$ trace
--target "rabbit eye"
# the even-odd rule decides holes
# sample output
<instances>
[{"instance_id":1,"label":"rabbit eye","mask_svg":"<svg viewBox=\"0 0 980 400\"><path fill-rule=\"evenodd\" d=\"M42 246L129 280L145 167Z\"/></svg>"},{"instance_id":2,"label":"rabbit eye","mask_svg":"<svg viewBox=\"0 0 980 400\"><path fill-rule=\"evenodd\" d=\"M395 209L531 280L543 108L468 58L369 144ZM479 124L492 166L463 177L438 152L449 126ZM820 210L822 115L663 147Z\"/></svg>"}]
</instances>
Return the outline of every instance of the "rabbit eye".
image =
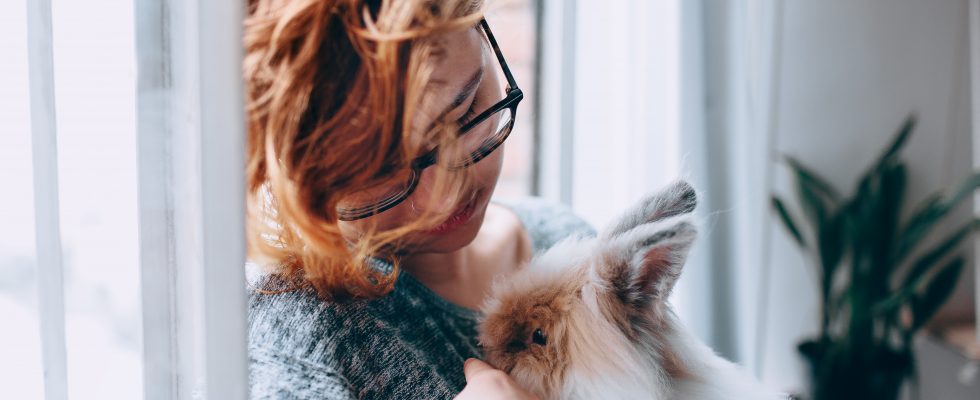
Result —
<instances>
[{"instance_id":1,"label":"rabbit eye","mask_svg":"<svg viewBox=\"0 0 980 400\"><path fill-rule=\"evenodd\" d=\"M533 332L532 337L532 342L539 345L545 345L547 341L547 339L543 332L542 333L541 329L538 329Z\"/></svg>"}]
</instances>

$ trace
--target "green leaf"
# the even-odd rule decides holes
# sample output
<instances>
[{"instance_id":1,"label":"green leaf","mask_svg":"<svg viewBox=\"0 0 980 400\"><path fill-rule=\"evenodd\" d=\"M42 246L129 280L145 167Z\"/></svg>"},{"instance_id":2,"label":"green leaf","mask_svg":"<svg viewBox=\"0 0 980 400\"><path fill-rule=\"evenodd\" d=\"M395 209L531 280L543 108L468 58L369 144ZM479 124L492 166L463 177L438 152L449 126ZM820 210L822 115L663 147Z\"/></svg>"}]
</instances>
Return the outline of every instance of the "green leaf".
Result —
<instances>
[{"instance_id":1,"label":"green leaf","mask_svg":"<svg viewBox=\"0 0 980 400\"><path fill-rule=\"evenodd\" d=\"M907 142L915 125L916 118L909 115L888 147L879 157L876 161L861 177L858 182L858 199L854 200L866 206L865 202L870 201L874 204L878 204L881 200L879 190L889 190L881 187L890 183L889 180L894 181L899 174L902 181L902 188L904 190L905 170L897 155ZM875 218L879 213L873 209L866 209L863 216ZM896 167L903 171L896 171Z\"/></svg>"},{"instance_id":2,"label":"green leaf","mask_svg":"<svg viewBox=\"0 0 980 400\"><path fill-rule=\"evenodd\" d=\"M876 303L872 307L872 313L876 315L884 315L889 314L895 311L904 304L906 300L912 296L912 291L899 290L882 300Z\"/></svg>"},{"instance_id":3,"label":"green leaf","mask_svg":"<svg viewBox=\"0 0 980 400\"><path fill-rule=\"evenodd\" d=\"M822 193L819 185L815 185L805 173L798 172L796 178L796 190L804 215L808 220L811 226L816 232L820 232L826 222L827 215L831 212L828 208L831 207L828 203L829 202Z\"/></svg>"},{"instance_id":4,"label":"green leaf","mask_svg":"<svg viewBox=\"0 0 980 400\"><path fill-rule=\"evenodd\" d=\"M906 166L901 163L896 163L893 167L887 168L882 175L880 198L881 213L879 222L887 224L888 234L887 238L889 243L893 242L897 234L897 230L899 226L899 219L906 189L907 179L907 173ZM876 228L882 229L880 225Z\"/></svg>"},{"instance_id":5,"label":"green leaf","mask_svg":"<svg viewBox=\"0 0 980 400\"><path fill-rule=\"evenodd\" d=\"M944 239L940 244L917 259L912 265L903 282L902 287L906 288L910 288L914 287L916 283L934 264L940 260L951 251L957 248L959 244L975 230L980 229L980 218L975 220L962 226Z\"/></svg>"},{"instance_id":6,"label":"green leaf","mask_svg":"<svg viewBox=\"0 0 980 400\"><path fill-rule=\"evenodd\" d=\"M907 175L905 165L894 161L883 166L878 181L878 190L873 201L872 220L869 226L874 228L869 233L868 238L871 244L872 275L882 277L890 277L899 264L892 262L893 248L898 234L900 214L905 192ZM888 279L880 279L873 281L877 291L876 295L883 295L888 289Z\"/></svg>"},{"instance_id":7,"label":"green leaf","mask_svg":"<svg viewBox=\"0 0 980 400\"><path fill-rule=\"evenodd\" d=\"M879 214L880 190L880 175L877 171L873 171L860 182L857 188L857 192L845 206L848 214L847 223L847 231L852 259L850 285L863 288L867 286L868 275L872 272L875 251L880 235L876 226ZM863 299L865 292L855 293L854 299ZM861 308L854 313L864 312Z\"/></svg>"},{"instance_id":8,"label":"green leaf","mask_svg":"<svg viewBox=\"0 0 980 400\"><path fill-rule=\"evenodd\" d=\"M980 172L975 172L960 183L957 188L947 196L936 194L926 199L917 209L901 231L893 260L897 263L902 262L914 248L936 225L941 219L969 195L973 193L980 185Z\"/></svg>"},{"instance_id":9,"label":"green leaf","mask_svg":"<svg viewBox=\"0 0 980 400\"><path fill-rule=\"evenodd\" d=\"M944 216L943 207L943 196L939 193L935 193L924 200L915 208L910 217L903 227L897 240L896 253L894 257L894 262L901 263L938 220Z\"/></svg>"},{"instance_id":10,"label":"green leaf","mask_svg":"<svg viewBox=\"0 0 980 400\"><path fill-rule=\"evenodd\" d=\"M850 262L847 291L848 303L845 308L845 314L839 317L846 320L847 334L854 346L864 346L871 340L875 331L873 307L882 299L881 281L886 281L886 277L874 274L876 267L875 253L879 245L880 235L875 225L881 213L881 175L880 171L872 171L859 183L856 194L848 203L846 207L848 214L847 223L848 243L850 254Z\"/></svg>"},{"instance_id":11,"label":"green leaf","mask_svg":"<svg viewBox=\"0 0 980 400\"><path fill-rule=\"evenodd\" d=\"M783 224L797 242L801 248L806 248L806 244L802 235L795 222L795 218L790 214L781 200L774 195L771 199L771 206L778 214Z\"/></svg>"},{"instance_id":12,"label":"green leaf","mask_svg":"<svg viewBox=\"0 0 980 400\"><path fill-rule=\"evenodd\" d=\"M820 260L822 268L821 285L822 295L826 298L830 298L832 286L834 276L846 250L845 245L847 238L845 229L847 213L842 210L831 215L818 231L818 244L820 255Z\"/></svg>"},{"instance_id":13,"label":"green leaf","mask_svg":"<svg viewBox=\"0 0 980 400\"><path fill-rule=\"evenodd\" d=\"M946 203L949 208L954 208L962 200L968 196L973 194L980 186L980 172L974 172L960 183L956 190L952 191L951 194Z\"/></svg>"},{"instance_id":14,"label":"green leaf","mask_svg":"<svg viewBox=\"0 0 980 400\"><path fill-rule=\"evenodd\" d=\"M809 190L827 199L836 204L841 202L842 197L837 190L824 179L804 165L798 159L786 155L785 160L794 172L794 174L800 183L807 186Z\"/></svg>"},{"instance_id":15,"label":"green leaf","mask_svg":"<svg viewBox=\"0 0 980 400\"><path fill-rule=\"evenodd\" d=\"M913 319L912 331L916 331L924 325L946 301L952 293L956 286L962 269L964 265L964 261L962 257L957 257L944 267L929 280L924 291L921 296L915 297L912 303Z\"/></svg>"},{"instance_id":16,"label":"green leaf","mask_svg":"<svg viewBox=\"0 0 980 400\"><path fill-rule=\"evenodd\" d=\"M922 285L923 277L942 259L950 252L956 249L962 241L968 237L975 230L980 229L980 218L963 225L947 237L935 247L917 259L911 266L898 290L893 293L883 300L876 303L873 307L874 314L884 314L895 311L911 298L915 297L915 293Z\"/></svg>"},{"instance_id":17,"label":"green leaf","mask_svg":"<svg viewBox=\"0 0 980 400\"><path fill-rule=\"evenodd\" d=\"M909 115L903 123L887 149L879 158L876 163L875 169L881 169L888 163L895 159L900 150L903 148L907 141L916 124L917 120L916 115Z\"/></svg>"}]
</instances>

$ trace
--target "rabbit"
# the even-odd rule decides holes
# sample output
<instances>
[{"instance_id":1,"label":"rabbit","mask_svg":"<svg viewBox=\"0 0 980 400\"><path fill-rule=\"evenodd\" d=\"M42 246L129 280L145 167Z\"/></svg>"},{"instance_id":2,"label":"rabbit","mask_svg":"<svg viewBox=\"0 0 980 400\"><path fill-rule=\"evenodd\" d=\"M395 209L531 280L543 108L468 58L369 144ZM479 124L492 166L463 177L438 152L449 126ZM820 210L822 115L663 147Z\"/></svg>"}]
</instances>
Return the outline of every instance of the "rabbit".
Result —
<instances>
[{"instance_id":1,"label":"rabbit","mask_svg":"<svg viewBox=\"0 0 980 400\"><path fill-rule=\"evenodd\" d=\"M696 205L696 191L686 182L678 181L658 194L646 198L597 237L573 237L560 242L513 275L494 283L489 299L483 304L478 338L488 362L512 376L517 382L542 399L787 399L785 395L766 389L752 377L717 355L685 329L666 300L679 275L697 232L692 212Z\"/></svg>"}]
</instances>

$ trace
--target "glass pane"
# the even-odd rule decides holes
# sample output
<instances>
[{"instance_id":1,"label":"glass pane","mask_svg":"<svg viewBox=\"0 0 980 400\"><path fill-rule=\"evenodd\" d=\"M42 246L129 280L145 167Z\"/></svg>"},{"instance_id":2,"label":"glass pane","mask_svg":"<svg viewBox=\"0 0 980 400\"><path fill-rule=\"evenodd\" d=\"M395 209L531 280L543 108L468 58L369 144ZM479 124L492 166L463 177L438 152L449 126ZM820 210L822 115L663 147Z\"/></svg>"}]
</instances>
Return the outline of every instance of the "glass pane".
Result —
<instances>
[{"instance_id":1,"label":"glass pane","mask_svg":"<svg viewBox=\"0 0 980 400\"><path fill-rule=\"evenodd\" d=\"M536 8L537 0L504 0L491 3L486 18L508 64L525 96L517 110L515 125L510 137L506 141L503 169L495 194L502 197L522 196L531 194L531 179L535 161L534 143L536 112L534 105L536 94L536 77L535 73L537 58L536 38L537 34Z\"/></svg>"},{"instance_id":2,"label":"glass pane","mask_svg":"<svg viewBox=\"0 0 980 400\"><path fill-rule=\"evenodd\" d=\"M5 55L4 62L0 63L0 156L0 173L3 177L4 194L0 203L0 286L0 315L3 319L0 346L0 384L3 391L0 397L15 399L43 399L43 386L36 269L30 119L25 1L4 2L4 11L0 13L0 53Z\"/></svg>"},{"instance_id":3,"label":"glass pane","mask_svg":"<svg viewBox=\"0 0 980 400\"><path fill-rule=\"evenodd\" d=\"M52 4L61 210L61 228L65 267L66 329L69 397L74 398L142 399L141 314L136 185L137 180L135 129L135 86L134 13L131 2L107 0L86 1L54 0Z\"/></svg>"},{"instance_id":4,"label":"glass pane","mask_svg":"<svg viewBox=\"0 0 980 400\"><path fill-rule=\"evenodd\" d=\"M507 135L507 128L510 126L512 119L511 109L506 108L492 114L486 119L471 127L461 138L462 153L452 160L452 165L459 166L465 166L473 160L480 157L484 157L488 150L499 145L501 139Z\"/></svg>"},{"instance_id":5,"label":"glass pane","mask_svg":"<svg viewBox=\"0 0 980 400\"><path fill-rule=\"evenodd\" d=\"M405 168L394 171L390 180L378 185L372 187L361 189L358 192L346 197L338 202L338 209L342 213L340 217L352 217L345 214L357 214L363 212L367 209L377 209L382 207L403 197L406 192L411 189L417 177L415 171Z\"/></svg>"}]
</instances>

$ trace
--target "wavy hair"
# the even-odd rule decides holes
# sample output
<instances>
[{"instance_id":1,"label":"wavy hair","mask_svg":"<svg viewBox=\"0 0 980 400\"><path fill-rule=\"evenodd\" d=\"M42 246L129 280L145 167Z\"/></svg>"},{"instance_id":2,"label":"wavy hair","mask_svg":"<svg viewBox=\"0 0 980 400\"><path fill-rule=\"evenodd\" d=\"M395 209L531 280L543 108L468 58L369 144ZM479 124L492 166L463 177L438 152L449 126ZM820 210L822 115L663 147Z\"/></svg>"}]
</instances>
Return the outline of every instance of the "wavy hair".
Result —
<instances>
[{"instance_id":1,"label":"wavy hair","mask_svg":"<svg viewBox=\"0 0 980 400\"><path fill-rule=\"evenodd\" d=\"M423 104L439 48L437 35L473 27L482 17L482 0L250 0L244 28L247 131L247 185L248 257L259 264L273 268L275 275L295 284L311 285L322 295L330 299L367 298L384 295L392 289L399 268L396 261L393 271L380 271L371 266L371 258L396 247L406 234L446 216L427 213L403 226L390 230L370 229L353 241L343 237L338 222L337 201L362 189L398 179L382 171L403 170L422 151L420 140L408 140L417 105ZM451 172L443 165L435 171L433 194L462 189L467 184L465 174ZM422 142L436 143L447 152L456 151L452 124L439 124L444 128L426 132Z\"/></svg>"}]
</instances>

